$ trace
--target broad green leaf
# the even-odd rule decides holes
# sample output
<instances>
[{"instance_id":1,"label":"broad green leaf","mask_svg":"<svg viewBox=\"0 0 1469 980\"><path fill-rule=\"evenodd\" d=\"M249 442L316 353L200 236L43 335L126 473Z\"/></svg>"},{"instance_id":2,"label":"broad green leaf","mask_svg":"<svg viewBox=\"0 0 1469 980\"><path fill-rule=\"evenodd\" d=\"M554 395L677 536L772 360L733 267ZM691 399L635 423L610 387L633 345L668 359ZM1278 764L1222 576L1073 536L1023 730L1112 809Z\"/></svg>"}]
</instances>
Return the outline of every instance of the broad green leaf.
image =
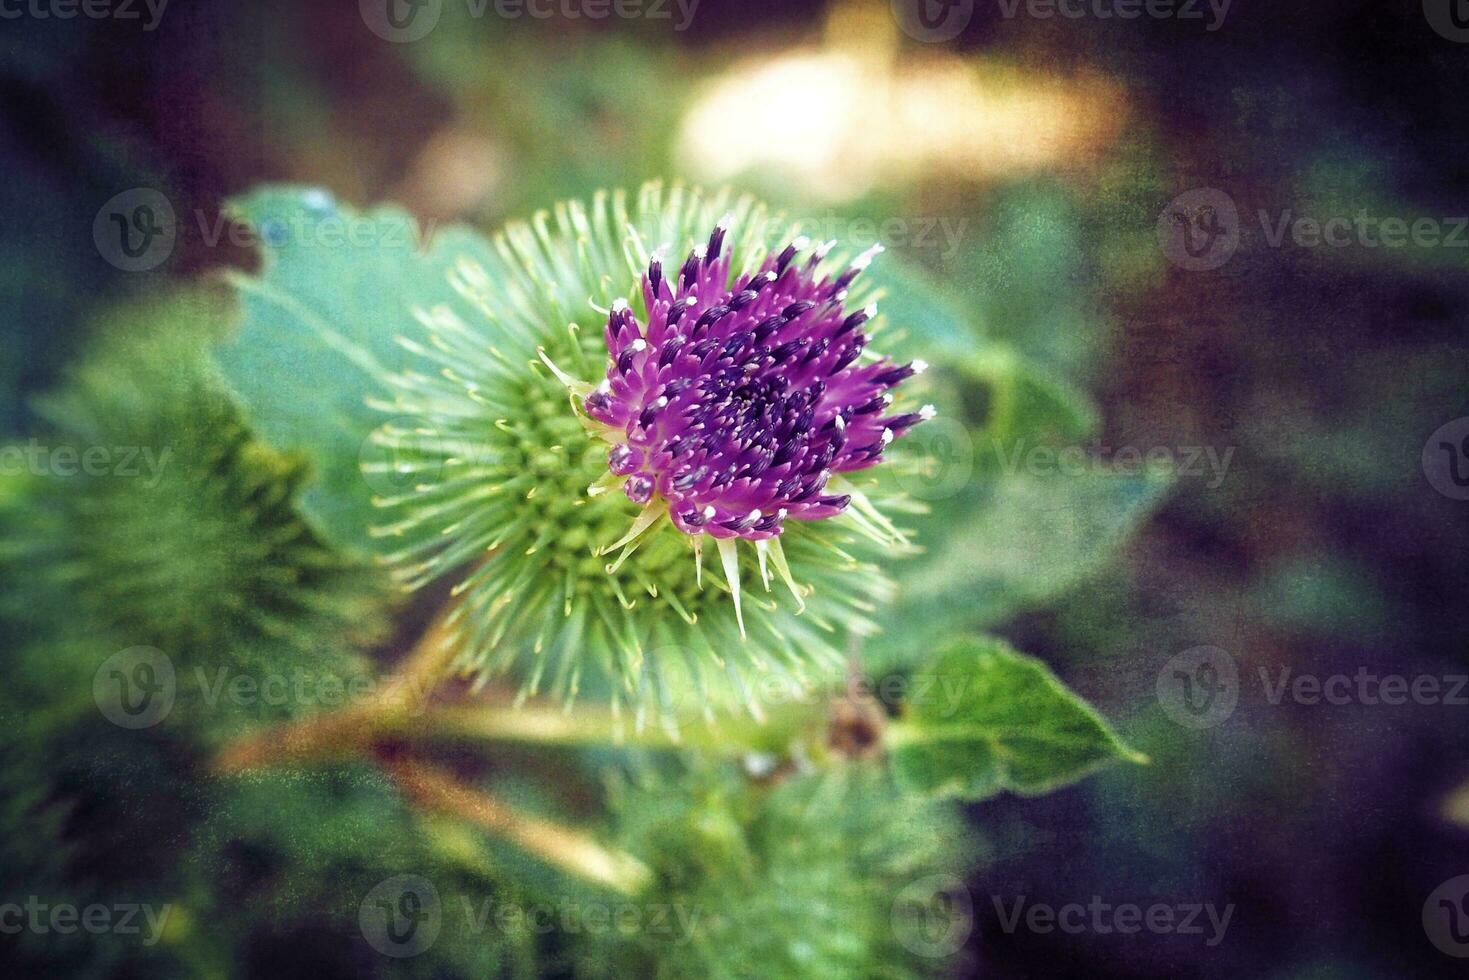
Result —
<instances>
[{"instance_id":1,"label":"broad green leaf","mask_svg":"<svg viewBox=\"0 0 1469 980\"><path fill-rule=\"evenodd\" d=\"M914 267L886 256L864 273L879 289L878 305L888 324L874 344L895 361L923 359L939 369L925 380L925 398L938 404L947 418L962 419L982 429L982 435L996 444L1049 442L1055 440L1082 440L1096 428L1097 416L1088 396L1052 370L1021 354L1010 342L997 340L966 314L952 295Z\"/></svg>"},{"instance_id":2,"label":"broad green leaf","mask_svg":"<svg viewBox=\"0 0 1469 980\"><path fill-rule=\"evenodd\" d=\"M978 247L957 261L951 273L961 280L980 285L971 292L970 301L998 339L1006 340L1036 360L1058 366L1074 377L1084 377L1097 361L1094 352L1104 324L1085 301L1095 288L1095 253L1088 245L1074 193L1068 188L1046 181L1026 181L1000 189L975 235Z\"/></svg>"},{"instance_id":3,"label":"broad green leaf","mask_svg":"<svg viewBox=\"0 0 1469 980\"><path fill-rule=\"evenodd\" d=\"M914 676L905 715L890 727L887 738L895 771L900 781L915 792L979 801L1007 791L1025 795L1039 795L1075 781L1102 766L1117 761L1145 762L1147 758L1127 747L1093 708L1066 688L1042 661L1017 653L995 638L962 640L949 646L929 667Z\"/></svg>"},{"instance_id":4,"label":"broad green leaf","mask_svg":"<svg viewBox=\"0 0 1469 980\"><path fill-rule=\"evenodd\" d=\"M888 323L874 343L885 354L899 361L918 358L944 368L962 385L978 384L986 389L985 425L997 438L1038 437L1038 432L1059 426L1063 435L1075 439L1092 431L1097 419L1087 396L1055 372L1048 372L1040 363L1021 354L1014 344L996 337L963 303L953 290L936 282L922 270L896 256L885 255L863 274L878 289L878 306Z\"/></svg>"},{"instance_id":5,"label":"broad green leaf","mask_svg":"<svg viewBox=\"0 0 1469 980\"><path fill-rule=\"evenodd\" d=\"M899 361L920 358L933 363L962 363L990 345L981 327L970 320L950 292L935 283L921 271L895 256L884 255L863 273L868 283L876 287L878 307L888 323L873 342L883 352Z\"/></svg>"},{"instance_id":6,"label":"broad green leaf","mask_svg":"<svg viewBox=\"0 0 1469 980\"><path fill-rule=\"evenodd\" d=\"M368 406L367 396L383 394L382 374L402 369L411 358L397 343L400 336L417 334L413 308L429 308L451 297L446 271L463 254L487 260L488 243L464 228L445 228L424 244L414 218L392 207L359 212L340 207L330 194L313 188L277 187L259 190L230 203L229 216L251 228L259 240L263 265L258 275L235 277L242 315L236 332L218 348L216 358L223 375L242 400L255 427L276 449L304 451L315 463L317 479L302 496L302 508L338 546L360 549L371 544L367 531L373 521L372 490L358 466L366 440L389 416Z\"/></svg>"},{"instance_id":7,"label":"broad green leaf","mask_svg":"<svg viewBox=\"0 0 1469 980\"><path fill-rule=\"evenodd\" d=\"M936 369L922 377L923 397L940 408L941 428L963 425L967 439L973 443L975 468L980 471L995 471L1018 454L1023 454L1038 446L1082 445L1097 428L1097 415L1089 397L1064 379L1020 355L1007 344L976 339L961 356L936 360ZM908 455L925 455L929 450L922 435L897 443L898 451ZM935 360L930 352L923 359Z\"/></svg>"},{"instance_id":8,"label":"broad green leaf","mask_svg":"<svg viewBox=\"0 0 1469 980\"><path fill-rule=\"evenodd\" d=\"M1098 573L1128 533L1144 519L1172 482L1168 475L1151 471L1129 476L1094 469L1078 475L1009 472L985 478L972 476L948 496L930 501L931 513L904 517L903 523L927 554L894 567L900 584L896 603L884 620L884 632L870 639L863 655L877 664L916 662L947 636L988 626L1075 587Z\"/></svg>"}]
</instances>

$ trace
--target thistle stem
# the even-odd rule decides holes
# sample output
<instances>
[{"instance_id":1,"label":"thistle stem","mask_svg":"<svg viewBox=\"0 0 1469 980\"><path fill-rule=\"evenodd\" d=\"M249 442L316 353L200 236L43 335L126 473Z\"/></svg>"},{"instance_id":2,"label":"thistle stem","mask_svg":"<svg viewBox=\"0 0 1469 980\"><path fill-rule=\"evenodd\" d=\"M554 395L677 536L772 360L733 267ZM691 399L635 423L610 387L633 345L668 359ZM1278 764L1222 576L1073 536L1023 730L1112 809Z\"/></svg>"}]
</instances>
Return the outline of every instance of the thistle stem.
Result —
<instances>
[{"instance_id":1,"label":"thistle stem","mask_svg":"<svg viewBox=\"0 0 1469 980\"><path fill-rule=\"evenodd\" d=\"M399 728L420 710L450 666L456 648L446 626L446 617L439 617L400 664L383 681L369 700L331 713L291 722L244 735L227 744L216 756L213 764L216 772L231 773L322 758L359 755L379 736Z\"/></svg>"},{"instance_id":2,"label":"thistle stem","mask_svg":"<svg viewBox=\"0 0 1469 980\"><path fill-rule=\"evenodd\" d=\"M717 730L700 723L672 730L654 724L627 736L624 719L606 708L582 707L573 712L543 706L472 702L431 704L430 697L451 666L456 645L442 615L392 673L383 680L370 700L333 712L273 726L240 736L224 746L213 759L214 771L224 774L324 760L358 757L368 754L375 743L387 738L418 740L440 738L554 745L630 744L648 748L693 749L719 754L759 751L781 752L819 713L812 705L796 703L784 706L763 721L726 719Z\"/></svg>"},{"instance_id":3,"label":"thistle stem","mask_svg":"<svg viewBox=\"0 0 1469 980\"><path fill-rule=\"evenodd\" d=\"M693 749L718 754L781 749L798 728L813 716L810 710L780 714L761 723L730 718L722 721L718 729L700 724L684 726L673 731L653 724L629 735L623 732L626 722L605 708L578 707L574 712L543 706L503 707L471 703L438 705L405 734L461 740L482 740L570 746L615 743L648 748Z\"/></svg>"},{"instance_id":4,"label":"thistle stem","mask_svg":"<svg viewBox=\"0 0 1469 980\"><path fill-rule=\"evenodd\" d=\"M584 834L548 820L525 814L489 793L462 785L448 770L423 761L399 757L386 759L381 763L407 796L424 809L452 815L507 839L532 854L576 876L631 896L643 890L652 878L648 867L631 855L603 846Z\"/></svg>"}]
</instances>

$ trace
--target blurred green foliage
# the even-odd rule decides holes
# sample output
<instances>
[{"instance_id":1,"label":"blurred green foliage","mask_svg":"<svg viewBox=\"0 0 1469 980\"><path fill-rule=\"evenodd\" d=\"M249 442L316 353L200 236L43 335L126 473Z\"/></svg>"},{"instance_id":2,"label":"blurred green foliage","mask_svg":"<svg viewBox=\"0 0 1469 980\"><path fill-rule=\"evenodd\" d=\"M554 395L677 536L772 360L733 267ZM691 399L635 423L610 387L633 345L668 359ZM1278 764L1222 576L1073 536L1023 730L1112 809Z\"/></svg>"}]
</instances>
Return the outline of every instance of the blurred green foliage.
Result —
<instances>
[{"instance_id":1,"label":"blurred green foliage","mask_svg":"<svg viewBox=\"0 0 1469 980\"><path fill-rule=\"evenodd\" d=\"M1453 52L1420 49L1418 13L1372 13L1368 43L1334 40L1320 3L1292 12L1242 11L1244 38L1206 48L1166 26L1018 39L1002 32L969 57L1097 62L1126 80L1138 113L1096 166L993 183L920 181L841 206L848 216L943 212L970 220L958 253L899 256L922 268L882 301L891 318L925 328L891 338L897 350L935 362L926 381L950 428L921 448L950 465L904 487L931 507L905 520L925 546L885 631L862 651L869 669L913 669L937 636L997 628L1099 702L1154 765L1114 770L1055 800L985 804L985 878L1067 898L1097 890L1249 900L1226 947L1206 954L1166 943L1045 942L988 931L973 944L992 973L1077 963L1118 975L1368 975L1444 966L1424 956L1416 905L1463 843L1433 806L1462 774L1464 731L1453 711L1393 715L1243 707L1216 731L1182 734L1154 703L1155 672L1172 653L1199 642L1227 643L1243 666L1461 670L1469 637L1456 611L1464 583L1459 512L1423 486L1417 454L1435 426L1468 410L1462 254L1448 249L1306 251L1248 246L1218 275L1178 274L1158 252L1152 222L1174 192L1209 182L1226 184L1251 222L1257 210L1405 214L1458 209L1442 183L1465 166L1444 101L1394 81L1452 78ZM266 721L259 705L179 711L158 728L122 733L99 716L91 688L99 664L125 646L155 644L191 667L220 661L368 675L393 606L373 573L326 549L294 504L322 471L256 440L197 355L218 314L212 300L163 298L162 277L120 275L95 256L87 235L98 204L126 185L165 187L188 222L261 179L309 180L365 205L408 183L416 149L443 128L486 137L496 174L465 212L485 228L554 200L673 171L673 130L699 84L738 57L781 49L780 31L676 46L641 29L598 32L470 23L415 46L359 45L357 16L279 4L178 6L157 44L120 41L91 24L21 21L4 65L9 110L0 145L10 176L0 191L0 295L11 329L0 364L7 433L177 447L157 488L23 474L0 475L0 639L8 653L0 703L0 874L5 897L172 903L159 944L50 935L0 936L0 958L26 971L85 975L514 975L752 964L819 975L905 960L881 925L894 851L918 870L955 865L964 848L932 853L950 818L896 807L861 773L842 775L864 805L832 804L815 778L764 786L722 767L613 791L606 836L645 856L666 893L730 909L690 948L463 930L457 917L428 954L395 965L367 945L357 919L363 894L390 874L419 874L453 895L525 903L565 895L567 883L501 853L488 835L414 813L369 766L223 780L205 772L219 735ZM1114 445L1205 444L1237 451L1220 485L1151 473L1064 476L1005 471L1017 450L1088 445L1094 437ZM543 769L566 791L572 817L600 813L600 770L627 762L621 751L503 754L470 781L502 790ZM249 259L188 241L165 273ZM1347 67L1298 60L1293 16ZM1121 565L1111 564L1124 530L1152 514ZM128 292L159 297L98 318ZM63 384L34 414L21 398ZM1329 12L1359 23L1369 4Z\"/></svg>"}]
</instances>

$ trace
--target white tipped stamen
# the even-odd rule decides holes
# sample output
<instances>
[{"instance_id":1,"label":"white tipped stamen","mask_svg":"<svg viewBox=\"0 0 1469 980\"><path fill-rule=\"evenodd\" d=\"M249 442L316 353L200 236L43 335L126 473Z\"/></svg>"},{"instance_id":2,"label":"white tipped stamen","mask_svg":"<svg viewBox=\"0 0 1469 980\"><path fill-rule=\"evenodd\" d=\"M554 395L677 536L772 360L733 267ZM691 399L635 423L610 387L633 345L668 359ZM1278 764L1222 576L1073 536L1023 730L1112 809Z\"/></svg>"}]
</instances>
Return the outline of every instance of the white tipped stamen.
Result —
<instances>
[{"instance_id":1,"label":"white tipped stamen","mask_svg":"<svg viewBox=\"0 0 1469 980\"><path fill-rule=\"evenodd\" d=\"M702 243L695 246L692 251L694 257L701 260L705 258L707 254L707 245Z\"/></svg>"},{"instance_id":2,"label":"white tipped stamen","mask_svg":"<svg viewBox=\"0 0 1469 980\"><path fill-rule=\"evenodd\" d=\"M885 446L893 442L894 438L894 432L889 428L884 428L881 438L881 442Z\"/></svg>"},{"instance_id":3,"label":"white tipped stamen","mask_svg":"<svg viewBox=\"0 0 1469 980\"><path fill-rule=\"evenodd\" d=\"M636 338L629 346L630 349L636 352L641 352L647 348L647 342L642 338Z\"/></svg>"},{"instance_id":4,"label":"white tipped stamen","mask_svg":"<svg viewBox=\"0 0 1469 980\"><path fill-rule=\"evenodd\" d=\"M754 521L758 521L762 516L761 512L758 508L751 511L747 519Z\"/></svg>"},{"instance_id":5,"label":"white tipped stamen","mask_svg":"<svg viewBox=\"0 0 1469 980\"><path fill-rule=\"evenodd\" d=\"M875 244L855 258L851 264L851 268L858 271L865 270L876 256L886 250L879 242Z\"/></svg>"},{"instance_id":6,"label":"white tipped stamen","mask_svg":"<svg viewBox=\"0 0 1469 980\"><path fill-rule=\"evenodd\" d=\"M722 230L726 230L733 224L734 216L732 212L727 212L716 222L716 227Z\"/></svg>"},{"instance_id":7,"label":"white tipped stamen","mask_svg":"<svg viewBox=\"0 0 1469 980\"><path fill-rule=\"evenodd\" d=\"M913 374L922 374L929 368L929 364L925 361L921 359L917 359L912 362Z\"/></svg>"},{"instance_id":8,"label":"white tipped stamen","mask_svg":"<svg viewBox=\"0 0 1469 980\"><path fill-rule=\"evenodd\" d=\"M833 419L835 425L838 430L844 432L846 429L847 425L846 421L842 415L838 414Z\"/></svg>"},{"instance_id":9,"label":"white tipped stamen","mask_svg":"<svg viewBox=\"0 0 1469 980\"><path fill-rule=\"evenodd\" d=\"M824 242L816 248L814 254L817 259L824 259L831 249L835 247L838 242L834 239Z\"/></svg>"},{"instance_id":10,"label":"white tipped stamen","mask_svg":"<svg viewBox=\"0 0 1469 980\"><path fill-rule=\"evenodd\" d=\"M803 251L810 247L811 241L809 237L804 235L799 235L790 243L798 252Z\"/></svg>"},{"instance_id":11,"label":"white tipped stamen","mask_svg":"<svg viewBox=\"0 0 1469 980\"><path fill-rule=\"evenodd\" d=\"M863 313L869 320L873 318L877 315L877 305L875 302L871 302L863 309Z\"/></svg>"},{"instance_id":12,"label":"white tipped stamen","mask_svg":"<svg viewBox=\"0 0 1469 980\"><path fill-rule=\"evenodd\" d=\"M702 510L703 517L707 520L712 520L716 514L716 510L712 505L708 505Z\"/></svg>"},{"instance_id":13,"label":"white tipped stamen","mask_svg":"<svg viewBox=\"0 0 1469 980\"><path fill-rule=\"evenodd\" d=\"M665 396L660 396L654 403L655 407L661 408L667 406L669 399Z\"/></svg>"},{"instance_id":14,"label":"white tipped stamen","mask_svg":"<svg viewBox=\"0 0 1469 980\"><path fill-rule=\"evenodd\" d=\"M611 311L614 313L626 311L629 307L629 303L626 297L619 297L612 302Z\"/></svg>"},{"instance_id":15,"label":"white tipped stamen","mask_svg":"<svg viewBox=\"0 0 1469 980\"><path fill-rule=\"evenodd\" d=\"M937 413L935 406L931 404L925 404L920 408L919 413L921 419L926 420L930 420L936 417Z\"/></svg>"}]
</instances>

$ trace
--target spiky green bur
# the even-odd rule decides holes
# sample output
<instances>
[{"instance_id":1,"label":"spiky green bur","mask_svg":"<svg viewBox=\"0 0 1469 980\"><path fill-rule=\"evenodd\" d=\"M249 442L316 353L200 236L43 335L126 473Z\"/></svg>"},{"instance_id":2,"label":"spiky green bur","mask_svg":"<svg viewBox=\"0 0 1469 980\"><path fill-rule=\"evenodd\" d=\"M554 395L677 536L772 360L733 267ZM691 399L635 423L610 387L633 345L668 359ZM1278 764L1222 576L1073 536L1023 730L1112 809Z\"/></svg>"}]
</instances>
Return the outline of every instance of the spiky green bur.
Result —
<instances>
[{"instance_id":1,"label":"spiky green bur","mask_svg":"<svg viewBox=\"0 0 1469 980\"><path fill-rule=\"evenodd\" d=\"M383 456L364 463L368 481L394 482L376 497L388 516L376 533L388 540L403 579L414 587L461 568L453 621L464 637L463 667L519 674L525 692L572 698L589 679L618 706L627 699L643 711L696 700L710 712L739 704L759 712L758 685L772 684L790 696L839 671L848 637L875 631L874 613L893 587L871 558L907 551L906 543L856 485L850 516L790 526L779 549L729 548L706 560L702 541L668 524L649 526L646 511L609 489L608 444L597 437L565 379L597 377L608 369L600 325L619 296L636 295L653 247L690 248L719 223L728 228L733 267L751 272L796 234L753 201L649 185L632 206L619 194L568 204L506 229L479 258L463 255L452 267L445 302L415 311L421 329L399 339L411 356L406 368L385 378L393 395L373 404L395 418L375 434ZM825 258L839 268L849 257L834 250ZM631 532L639 547L619 555ZM782 578L791 586L787 596L771 586Z\"/></svg>"},{"instance_id":2,"label":"spiky green bur","mask_svg":"<svg viewBox=\"0 0 1469 980\"><path fill-rule=\"evenodd\" d=\"M222 385L211 375L203 345L222 310L202 297L181 297L136 308L106 324L95 353L76 368L63 388L38 405L51 426L39 445L106 450L106 463L89 473L74 466L33 477L25 495L4 520L15 530L2 555L12 610L30 617L49 608L52 619L106 631L119 648L146 644L186 663L257 671L303 666L315 670L349 669L358 648L384 634L389 582L368 564L339 556L297 513L294 501L308 474L304 460L269 449L253 437Z\"/></svg>"},{"instance_id":3,"label":"spiky green bur","mask_svg":"<svg viewBox=\"0 0 1469 980\"><path fill-rule=\"evenodd\" d=\"M901 911L893 911L903 891L943 873L963 879L974 849L956 810L900 792L877 766L854 762L819 774L792 776L774 785L753 782L733 766L696 769L677 778L653 777L644 785L614 783L612 800L619 845L650 863L656 882L640 903L669 910L669 928L612 929L586 940L577 951L578 976L850 978L859 976L916 977L951 972L955 958L917 955L905 945Z\"/></svg>"}]
</instances>

